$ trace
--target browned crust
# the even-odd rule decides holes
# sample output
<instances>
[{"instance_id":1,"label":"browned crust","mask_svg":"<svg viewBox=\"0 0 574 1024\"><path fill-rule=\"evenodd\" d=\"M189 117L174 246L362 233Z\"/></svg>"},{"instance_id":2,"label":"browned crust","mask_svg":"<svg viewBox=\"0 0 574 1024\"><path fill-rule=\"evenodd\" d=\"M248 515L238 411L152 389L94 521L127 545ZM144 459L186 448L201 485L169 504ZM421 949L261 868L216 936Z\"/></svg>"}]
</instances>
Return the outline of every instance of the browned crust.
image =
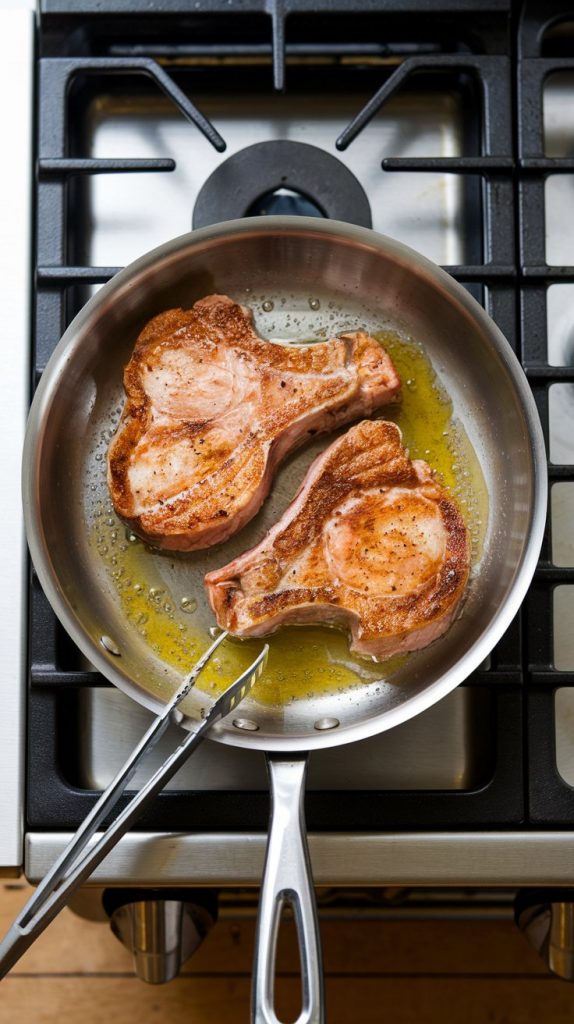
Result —
<instances>
[{"instance_id":1,"label":"browned crust","mask_svg":"<svg viewBox=\"0 0 574 1024\"><path fill-rule=\"evenodd\" d=\"M293 514L298 498L261 545L206 577L207 594L220 626L240 636L265 635L283 622L335 621L352 626L356 650L390 653L393 644L401 649L417 649L447 630L458 607L468 580L470 557L469 535L457 504L433 479L428 465L419 462L414 466L400 442L400 433L394 424L383 421L366 421L350 429L344 437L336 441L311 467L299 493L301 506ZM326 523L345 499L378 488L382 493L397 486L419 492L436 504L446 530L446 550L439 570L427 587L413 594L383 597L362 594L329 577L321 551L322 533ZM290 569L304 553L308 561L304 580L297 569L295 584L289 585Z\"/></svg>"},{"instance_id":2,"label":"browned crust","mask_svg":"<svg viewBox=\"0 0 574 1024\"><path fill-rule=\"evenodd\" d=\"M126 400L120 424L108 452L108 484L114 507L136 532L156 546L188 551L227 539L256 512L268 491L275 466L288 450L305 438L304 430L285 444L290 425L303 414L313 415L313 409L332 410L332 419L317 425L317 429L328 429L397 396L401 384L388 354L363 332L304 348L275 345L258 337L253 329L250 311L224 296L212 295L196 303L190 310L173 309L156 316L142 330L123 375ZM153 423L153 406L143 384L144 372L157 364L165 350L190 349L201 359L202 346L215 342L233 347L238 357L257 367L265 394L266 373L296 372L312 375L320 388L320 402L314 394L290 395L290 402L279 402L265 409L256 429L238 444L220 445L208 453L209 445L196 451L206 485L205 495L195 492L192 499L178 487L170 494L159 487L154 502L138 514L129 479L130 468L139 451L151 450L159 464L167 460L174 444L184 442L190 449L209 440L212 421L205 419L192 422L174 419L163 427ZM355 384L350 383L346 369L352 364L360 369Z\"/></svg>"}]
</instances>

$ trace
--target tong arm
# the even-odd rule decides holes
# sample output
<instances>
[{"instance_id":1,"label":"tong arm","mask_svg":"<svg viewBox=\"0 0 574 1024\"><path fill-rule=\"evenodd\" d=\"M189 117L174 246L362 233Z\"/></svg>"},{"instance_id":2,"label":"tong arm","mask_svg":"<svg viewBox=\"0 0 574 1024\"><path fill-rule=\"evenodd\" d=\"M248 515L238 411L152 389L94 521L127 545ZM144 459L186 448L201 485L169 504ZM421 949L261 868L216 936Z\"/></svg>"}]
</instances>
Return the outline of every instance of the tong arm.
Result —
<instances>
[{"instance_id":1,"label":"tong arm","mask_svg":"<svg viewBox=\"0 0 574 1024\"><path fill-rule=\"evenodd\" d=\"M172 720L181 723L181 717L176 709L193 685L197 676L215 649L226 638L223 632L196 665L172 699L150 726L140 742L90 812L67 847L46 875L0 944L0 980L6 974L38 936L66 905L69 895L84 882L112 848L141 815L146 807L173 777L200 743L215 721L224 716L246 696L256 679L261 676L267 659L268 649L267 644L250 667L219 697L207 715L193 732L189 732L148 781L131 799L127 805L91 847L87 848L102 822L121 797L139 764L155 745Z\"/></svg>"}]
</instances>

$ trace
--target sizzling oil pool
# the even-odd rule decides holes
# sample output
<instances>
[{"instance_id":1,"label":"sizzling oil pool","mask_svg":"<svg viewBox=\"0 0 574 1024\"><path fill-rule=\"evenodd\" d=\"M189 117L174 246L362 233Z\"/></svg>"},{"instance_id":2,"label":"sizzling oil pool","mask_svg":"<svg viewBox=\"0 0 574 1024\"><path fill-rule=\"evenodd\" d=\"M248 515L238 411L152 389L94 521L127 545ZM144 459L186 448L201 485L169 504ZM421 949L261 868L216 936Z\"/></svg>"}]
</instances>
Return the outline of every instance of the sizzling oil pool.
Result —
<instances>
[{"instance_id":1,"label":"sizzling oil pool","mask_svg":"<svg viewBox=\"0 0 574 1024\"><path fill-rule=\"evenodd\" d=\"M258 516L234 538L207 551L183 555L156 552L140 541L115 515L106 488L106 450L118 423L121 406L117 403L110 417L110 429L101 433L95 444L94 463L86 505L90 527L90 543L94 545L125 617L159 660L185 675L217 631L203 588L203 575L257 543L289 503L312 459L332 441L332 435L324 436L289 458L277 474L272 492ZM462 426L453 417L452 404L421 345L387 329L375 335L391 355L403 382L401 405L386 407L381 414L398 423L412 458L422 458L434 468L437 478L458 501L470 532L474 567L479 562L488 518L488 495L478 459ZM286 627L269 639L270 651L265 674L253 694L260 703L277 704L380 680L389 681L407 656L401 656L379 663L350 654L346 632L328 627ZM205 691L215 696L252 661L261 648L261 641L229 641L219 649L197 683Z\"/></svg>"}]
</instances>

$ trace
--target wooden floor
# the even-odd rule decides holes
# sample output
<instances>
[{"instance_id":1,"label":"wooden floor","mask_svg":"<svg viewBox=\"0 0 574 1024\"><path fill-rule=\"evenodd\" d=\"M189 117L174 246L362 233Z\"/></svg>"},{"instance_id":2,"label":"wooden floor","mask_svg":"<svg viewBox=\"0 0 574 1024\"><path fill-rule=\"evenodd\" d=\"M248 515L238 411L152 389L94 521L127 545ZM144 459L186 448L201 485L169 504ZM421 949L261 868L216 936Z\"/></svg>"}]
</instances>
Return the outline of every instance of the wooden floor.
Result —
<instances>
[{"instance_id":1,"label":"wooden floor","mask_svg":"<svg viewBox=\"0 0 574 1024\"><path fill-rule=\"evenodd\" d=\"M511 922L336 920L322 921L329 1024L415 1024L571 1024L574 1019L574 986L550 977ZM0 1024L221 1024L242 1024L249 1021L250 973L254 928L251 918L224 916L178 980L161 987L146 986L134 978L130 958L105 925L87 921L65 910L0 986ZM278 1009L283 1020L293 1021L298 1011L297 958L292 938L285 927L279 953ZM22 884L0 885L0 929L3 933L30 891Z\"/></svg>"}]
</instances>

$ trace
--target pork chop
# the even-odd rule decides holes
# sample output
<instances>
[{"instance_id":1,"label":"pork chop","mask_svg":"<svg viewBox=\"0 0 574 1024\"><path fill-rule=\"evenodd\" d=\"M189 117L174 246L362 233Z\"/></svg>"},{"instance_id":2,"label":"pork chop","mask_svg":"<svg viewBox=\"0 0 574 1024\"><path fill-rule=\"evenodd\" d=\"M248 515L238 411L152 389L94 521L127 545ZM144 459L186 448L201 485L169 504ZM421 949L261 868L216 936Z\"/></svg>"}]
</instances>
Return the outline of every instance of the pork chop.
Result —
<instances>
[{"instance_id":1,"label":"pork chop","mask_svg":"<svg viewBox=\"0 0 574 1024\"><path fill-rule=\"evenodd\" d=\"M120 424L108 452L108 485L116 512L153 546L184 551L205 548L230 537L255 515L269 491L275 468L286 453L309 436L367 414L397 397L401 383L389 356L378 342L361 330L326 342L292 346L265 341L254 332L251 311L225 296L213 295L196 302L190 310L172 309L150 320L140 335L124 374L126 400Z\"/></svg>"},{"instance_id":2,"label":"pork chop","mask_svg":"<svg viewBox=\"0 0 574 1024\"><path fill-rule=\"evenodd\" d=\"M447 631L459 607L468 577L470 556L467 530L456 504L437 482L425 461L411 461L401 442L400 430L392 421L362 421L333 443L313 462L293 502L260 544L204 578L208 596L219 625L240 638L268 635L284 624L325 623L349 626L352 636L351 651L383 658L424 647Z\"/></svg>"}]
</instances>

